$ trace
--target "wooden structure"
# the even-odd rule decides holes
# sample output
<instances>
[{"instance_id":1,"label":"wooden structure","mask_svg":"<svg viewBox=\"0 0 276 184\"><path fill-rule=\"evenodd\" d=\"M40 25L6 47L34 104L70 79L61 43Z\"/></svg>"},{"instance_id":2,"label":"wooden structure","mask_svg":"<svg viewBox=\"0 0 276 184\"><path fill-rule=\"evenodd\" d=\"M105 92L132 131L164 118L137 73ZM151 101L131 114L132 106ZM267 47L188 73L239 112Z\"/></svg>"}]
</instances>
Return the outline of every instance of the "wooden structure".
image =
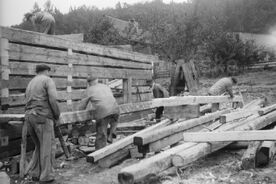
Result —
<instances>
[{"instance_id":1,"label":"wooden structure","mask_svg":"<svg viewBox=\"0 0 276 184\"><path fill-rule=\"evenodd\" d=\"M101 79L112 80L117 79L123 81L122 89L123 93L115 96L119 104L134 102L138 102L151 100L152 93L148 85L146 87L146 80L152 80L152 62L158 62L158 59L154 56L94 44L82 43L83 38L83 34L73 35L47 35L40 33L10 28L0 26L0 68L1 72L0 79L0 115L8 115L5 117L1 117L0 138L1 143L0 148L0 156L1 158L20 153L20 149L22 126L25 102L25 91L28 83L35 75L35 67L39 64L48 64L51 68L51 76L56 83L58 96L58 102L62 112L71 112L75 110L80 100L85 96L86 86L86 77L91 74ZM91 115L88 111L83 111L64 116L66 123L71 123L77 120L86 120L91 119ZM131 110L121 116L120 121L127 121L144 117L149 113L145 111L133 114ZM33 146L30 137L27 137L27 146L23 149L30 150ZM20 114L11 116L9 114Z\"/></svg>"},{"instance_id":2,"label":"wooden structure","mask_svg":"<svg viewBox=\"0 0 276 184\"><path fill-rule=\"evenodd\" d=\"M157 80L159 79L162 81L166 81L166 80L170 82L169 86L166 84L161 84L168 88L170 86L170 94L173 96L185 91L186 88L190 93L191 94L195 94L198 89L199 83L199 77L194 62L191 60L187 62L183 60L177 60L175 63L162 61L158 63L154 63L154 76Z\"/></svg>"},{"instance_id":3,"label":"wooden structure","mask_svg":"<svg viewBox=\"0 0 276 184\"><path fill-rule=\"evenodd\" d=\"M145 80L150 80L152 77L152 62L158 61L155 56L148 55L92 44L82 43L76 42L50 35L10 28L0 27L1 37L1 109L1 113L23 113L25 104L24 97L25 89L28 83L35 74L35 66L42 63L47 64L51 67L51 75L55 82L58 90L58 98L59 104L63 112L74 110L76 103L85 95L86 79L87 75L90 74L103 79L123 79L123 88L124 96L116 98L119 104L130 102L145 101L151 99L151 92L149 88L144 88ZM138 95L136 87L140 88Z\"/></svg>"}]
</instances>

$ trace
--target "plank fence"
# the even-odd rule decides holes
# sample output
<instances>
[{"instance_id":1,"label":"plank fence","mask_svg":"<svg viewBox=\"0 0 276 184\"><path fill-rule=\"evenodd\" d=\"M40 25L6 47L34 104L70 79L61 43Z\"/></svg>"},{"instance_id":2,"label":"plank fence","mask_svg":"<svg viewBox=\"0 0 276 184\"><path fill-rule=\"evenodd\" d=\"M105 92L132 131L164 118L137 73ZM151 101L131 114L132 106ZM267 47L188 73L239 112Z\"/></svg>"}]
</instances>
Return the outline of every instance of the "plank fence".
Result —
<instances>
[{"instance_id":1,"label":"plank fence","mask_svg":"<svg viewBox=\"0 0 276 184\"><path fill-rule=\"evenodd\" d=\"M59 36L49 35L28 31L4 27L0 27L1 51L1 76L0 81L1 95L1 99L0 103L1 107L0 113L14 114L12 113L20 114L24 113L25 100L24 95L27 84L35 75L35 68L37 64L46 64L50 66L51 70L50 74L56 84L58 92L58 100L60 108L64 112L75 110L79 101L85 96L86 86L86 79L87 75L91 74L101 79L123 79L123 95L115 97L119 104L133 102L146 101L152 99L152 94L145 81L152 79L152 62L157 62L158 60L155 56L142 54L138 53L94 44L77 42Z\"/></svg>"}]
</instances>

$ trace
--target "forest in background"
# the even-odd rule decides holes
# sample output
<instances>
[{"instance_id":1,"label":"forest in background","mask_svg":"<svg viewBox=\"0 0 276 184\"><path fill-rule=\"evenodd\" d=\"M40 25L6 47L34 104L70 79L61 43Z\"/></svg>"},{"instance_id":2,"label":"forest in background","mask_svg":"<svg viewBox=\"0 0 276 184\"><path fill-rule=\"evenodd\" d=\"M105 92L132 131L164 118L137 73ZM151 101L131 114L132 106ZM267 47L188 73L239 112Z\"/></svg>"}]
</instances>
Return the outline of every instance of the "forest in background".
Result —
<instances>
[{"instance_id":1,"label":"forest in background","mask_svg":"<svg viewBox=\"0 0 276 184\"><path fill-rule=\"evenodd\" d=\"M229 63L235 63L239 68L243 68L258 60L262 59L263 54L260 54L260 48L258 48L251 42L244 43L236 36L232 33L239 32L269 34L276 28L276 0L189 0L183 3L174 3L166 4L161 0L156 0L149 2L130 5L126 3L117 3L116 8L99 9L95 7L89 7L84 5L80 7L72 7L68 13L63 14L48 0L42 8L35 3L33 7L33 11L43 10L52 13L56 20L56 34L61 34L84 33L85 37L85 42L107 45L115 45L128 44L131 42L121 37L104 15L112 16L127 21L133 18L139 23L140 28L151 32L151 46L154 54L157 54L164 60L173 62L178 59L182 59L189 60L198 56L199 51L205 50L203 57L208 57L212 62L212 66L220 66L227 73ZM21 24L12 26L14 27L29 30L33 29L31 24L23 20Z\"/></svg>"}]
</instances>

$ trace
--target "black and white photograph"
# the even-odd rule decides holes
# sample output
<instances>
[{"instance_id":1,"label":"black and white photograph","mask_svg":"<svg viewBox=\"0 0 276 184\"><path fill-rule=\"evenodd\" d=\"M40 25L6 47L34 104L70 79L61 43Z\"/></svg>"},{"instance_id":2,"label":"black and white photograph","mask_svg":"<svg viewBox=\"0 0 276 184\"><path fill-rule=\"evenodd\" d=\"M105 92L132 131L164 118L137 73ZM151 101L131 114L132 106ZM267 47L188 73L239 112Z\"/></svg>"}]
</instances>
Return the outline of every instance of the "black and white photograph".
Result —
<instances>
[{"instance_id":1,"label":"black and white photograph","mask_svg":"<svg viewBox=\"0 0 276 184\"><path fill-rule=\"evenodd\" d=\"M0 0L0 184L176 184L276 184L276 0Z\"/></svg>"}]
</instances>

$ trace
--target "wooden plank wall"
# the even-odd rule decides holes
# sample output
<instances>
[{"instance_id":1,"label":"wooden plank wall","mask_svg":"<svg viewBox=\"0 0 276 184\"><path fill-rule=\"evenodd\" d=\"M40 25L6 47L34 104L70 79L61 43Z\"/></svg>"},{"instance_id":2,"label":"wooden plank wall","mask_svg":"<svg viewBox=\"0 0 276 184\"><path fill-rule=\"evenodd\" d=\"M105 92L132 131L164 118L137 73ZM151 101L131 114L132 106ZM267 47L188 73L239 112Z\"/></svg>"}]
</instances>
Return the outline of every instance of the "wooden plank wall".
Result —
<instances>
[{"instance_id":1,"label":"wooden plank wall","mask_svg":"<svg viewBox=\"0 0 276 184\"><path fill-rule=\"evenodd\" d=\"M93 44L75 42L49 35L28 31L4 27L0 27L1 49L1 74L0 78L1 90L1 108L0 113L24 113L24 94L27 84L35 75L35 68L37 64L48 64L51 68L51 76L55 82L58 90L58 98L59 104L63 112L75 110L79 100L85 96L86 82L86 78L89 73L103 79L123 79L123 90L124 95L116 97L119 104L130 102L146 101L152 99L152 94L149 87L146 84L145 80L152 79L152 62L158 62L157 58L154 56ZM5 111L3 107L8 103L9 107Z\"/></svg>"}]
</instances>

